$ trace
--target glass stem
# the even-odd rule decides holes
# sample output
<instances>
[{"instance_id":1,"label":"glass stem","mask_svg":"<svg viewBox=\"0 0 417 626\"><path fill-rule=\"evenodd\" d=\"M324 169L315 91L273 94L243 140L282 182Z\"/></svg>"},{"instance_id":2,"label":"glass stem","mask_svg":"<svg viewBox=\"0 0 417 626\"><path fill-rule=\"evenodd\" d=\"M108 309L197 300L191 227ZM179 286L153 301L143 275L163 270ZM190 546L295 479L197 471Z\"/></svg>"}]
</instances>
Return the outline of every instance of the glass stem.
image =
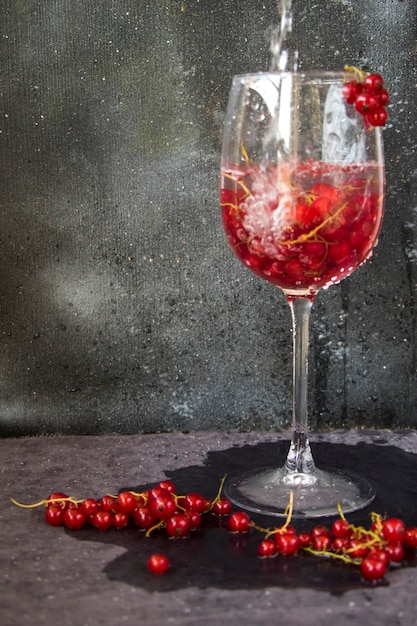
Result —
<instances>
[{"instance_id":1,"label":"glass stem","mask_svg":"<svg viewBox=\"0 0 417 626\"><path fill-rule=\"evenodd\" d=\"M309 325L310 313L313 302L307 297L288 298L292 316L293 330L293 432L292 439L285 465L285 472L289 480L291 474L297 473L297 482L303 483L303 479L300 474L305 475L305 483L310 484L315 481L315 474L316 470L308 438L308 359L309 337Z\"/></svg>"}]
</instances>

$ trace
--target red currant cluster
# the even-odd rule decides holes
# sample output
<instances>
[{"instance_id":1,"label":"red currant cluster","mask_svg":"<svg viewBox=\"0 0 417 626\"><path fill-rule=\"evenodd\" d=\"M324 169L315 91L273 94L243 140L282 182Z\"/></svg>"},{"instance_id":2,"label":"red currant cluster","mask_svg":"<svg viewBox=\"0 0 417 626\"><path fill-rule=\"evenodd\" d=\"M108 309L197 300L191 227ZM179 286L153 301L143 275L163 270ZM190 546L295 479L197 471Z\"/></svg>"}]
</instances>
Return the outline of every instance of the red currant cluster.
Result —
<instances>
[{"instance_id":1,"label":"red currant cluster","mask_svg":"<svg viewBox=\"0 0 417 626\"><path fill-rule=\"evenodd\" d=\"M359 69L350 66L345 69L354 74L353 78L344 83L343 88L343 96L348 104L352 104L359 113L363 115L368 126L383 126L387 123L388 115L385 107L389 101L389 94L384 85L384 81L381 75L376 73L367 74Z\"/></svg>"},{"instance_id":2,"label":"red currant cluster","mask_svg":"<svg viewBox=\"0 0 417 626\"><path fill-rule=\"evenodd\" d=\"M107 494L99 499L88 498L79 500L60 492L53 493L46 499L34 504L23 505L12 499L15 504L24 508L32 508L45 504L45 520L52 526L64 526L72 530L78 530L89 524L102 532L112 527L122 529L132 522L149 535L154 530L163 528L170 537L183 537L201 525L201 515L210 511L218 515L228 515L231 511L231 503L225 498L221 497L221 490L213 501L197 492L191 492L184 495L176 495L175 485L169 480L159 482L155 487L143 492L123 491L116 496Z\"/></svg>"},{"instance_id":3,"label":"red currant cluster","mask_svg":"<svg viewBox=\"0 0 417 626\"><path fill-rule=\"evenodd\" d=\"M227 529L232 533L260 532L263 536L258 545L258 557L269 558L279 555L290 556L302 551L317 556L331 557L359 567L364 580L375 581L383 578L391 565L405 561L406 551L417 549L417 527L408 527L398 518L383 519L380 515L372 513L370 529L348 523L341 510L340 516L331 526L317 525L309 532L298 533L290 524L292 513L292 497L287 508L287 518L283 525L273 528L263 528L258 526L245 511L233 511L229 500L222 496L223 479L215 499L210 499L197 492L190 492L184 495L178 495L174 484L170 480L161 481L154 487L143 492L123 491L117 495L106 495L99 499L89 498L79 500L60 492L53 493L46 499L34 504L21 504L12 498L13 503L24 508L33 508L45 504L45 520L53 526L64 526L69 529L78 530L88 524L103 532L111 528L121 529L133 523L149 537L153 531L160 530L170 538L176 539L186 537L194 530L201 527L204 516L210 512L219 516L227 516ZM163 574L169 569L169 560L164 554L154 553L148 558L147 565L149 571L154 574Z\"/></svg>"},{"instance_id":4,"label":"red currant cluster","mask_svg":"<svg viewBox=\"0 0 417 626\"><path fill-rule=\"evenodd\" d=\"M331 557L360 567L361 573L365 580L374 581L384 578L391 564L401 564L405 559L407 549L415 550L417 546L417 527L411 527L407 528L403 521L397 518L382 519L380 515L373 513L370 529L350 524L342 514L340 518L334 521L330 528L323 525L317 525L309 532L304 532L297 534L293 527L289 525L289 520L281 527L273 529L259 529L265 531L266 537L258 544L258 555L262 557L272 557L278 554L287 555L293 555L301 550L317 556Z\"/></svg>"},{"instance_id":5,"label":"red currant cluster","mask_svg":"<svg viewBox=\"0 0 417 626\"><path fill-rule=\"evenodd\" d=\"M45 505L45 519L51 526L63 526L72 530L79 530L88 524L101 532L112 528L121 529L133 524L140 529L145 531L147 536L157 529L161 529L171 538L180 538L188 536L191 530L195 530L201 526L203 515L210 512L220 516L229 515L232 509L230 501L221 496L223 479L217 496L212 500L203 496L198 492L190 492L184 495L177 495L174 483L168 480L159 482L156 486L143 492L123 491L117 495L105 495L99 499L91 498L77 499L61 492L55 492L42 501L27 505L19 503L12 498L12 503L24 508L32 508ZM148 568L152 573L161 574L169 568L166 556L157 554L151 556L148 562Z\"/></svg>"}]
</instances>

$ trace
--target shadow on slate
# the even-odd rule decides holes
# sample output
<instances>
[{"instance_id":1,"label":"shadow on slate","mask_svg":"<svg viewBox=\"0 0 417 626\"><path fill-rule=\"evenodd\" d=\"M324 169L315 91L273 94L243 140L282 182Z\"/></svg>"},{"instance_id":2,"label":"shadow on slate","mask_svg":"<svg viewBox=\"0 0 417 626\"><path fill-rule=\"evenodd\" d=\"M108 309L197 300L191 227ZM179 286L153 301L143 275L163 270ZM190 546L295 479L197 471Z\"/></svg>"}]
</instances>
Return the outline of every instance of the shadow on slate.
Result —
<instances>
[{"instance_id":1,"label":"shadow on slate","mask_svg":"<svg viewBox=\"0 0 417 626\"><path fill-rule=\"evenodd\" d=\"M307 587L339 594L366 584L361 580L359 569L334 559L316 558L303 552L295 557L278 556L272 559L258 559L257 548L261 535L257 532L241 535L228 533L225 521L210 514L206 516L203 528L192 533L189 538L177 540L169 539L162 532L154 531L150 538L134 527L100 533L89 527L72 534L79 539L118 545L127 550L104 568L109 578L154 591L166 592L185 587L236 589L253 589L273 586L286 588ZM370 526L370 511L401 517L408 525L417 525L417 456L395 447L360 443L354 446L341 444L313 443L312 449L318 467L351 468L369 479L375 485L377 497L367 509L347 516L352 523ZM216 495L221 478L225 473L232 474L261 465L281 465L289 444L285 442L236 447L218 452L209 452L204 466L183 467L165 475L176 484L178 493L198 491L211 498ZM146 560L153 552L162 552L170 558L171 568L165 575L157 577L150 575L146 568ZM325 519L294 522L296 530L306 530L319 523L331 523L331 519ZM260 518L252 515L252 519L264 526L278 526L284 522L278 518ZM141 491L153 485L123 486L123 489ZM409 557L408 566L417 565L414 554Z\"/></svg>"}]
</instances>

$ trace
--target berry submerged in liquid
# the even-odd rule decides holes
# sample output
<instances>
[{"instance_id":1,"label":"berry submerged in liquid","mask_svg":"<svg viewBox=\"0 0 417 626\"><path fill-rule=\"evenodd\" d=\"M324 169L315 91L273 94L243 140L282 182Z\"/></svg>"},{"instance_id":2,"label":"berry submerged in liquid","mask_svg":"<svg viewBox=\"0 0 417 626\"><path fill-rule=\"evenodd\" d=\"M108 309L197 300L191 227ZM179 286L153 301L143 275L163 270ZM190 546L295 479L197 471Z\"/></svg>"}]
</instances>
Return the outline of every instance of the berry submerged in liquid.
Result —
<instances>
[{"instance_id":1,"label":"berry submerged in liquid","mask_svg":"<svg viewBox=\"0 0 417 626\"><path fill-rule=\"evenodd\" d=\"M321 288L337 282L350 274L370 256L380 230L383 208L383 173L375 163L336 165L313 161L264 168L247 163L241 166L223 169L220 198L224 228L230 245L238 258L253 272L289 293L313 295Z\"/></svg>"}]
</instances>

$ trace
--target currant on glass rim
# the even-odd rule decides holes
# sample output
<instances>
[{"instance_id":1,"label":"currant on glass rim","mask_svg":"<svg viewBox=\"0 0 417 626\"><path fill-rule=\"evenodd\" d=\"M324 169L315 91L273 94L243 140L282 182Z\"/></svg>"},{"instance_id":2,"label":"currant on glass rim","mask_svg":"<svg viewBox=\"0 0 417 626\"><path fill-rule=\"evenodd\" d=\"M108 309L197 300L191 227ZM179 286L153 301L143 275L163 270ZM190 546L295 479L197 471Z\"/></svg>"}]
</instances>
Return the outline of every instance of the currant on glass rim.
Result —
<instances>
[{"instance_id":1,"label":"currant on glass rim","mask_svg":"<svg viewBox=\"0 0 417 626\"><path fill-rule=\"evenodd\" d=\"M388 114L385 107L389 102L389 94L384 85L384 79L379 73L367 73L353 66L346 66L345 69L348 73L349 77L343 86L343 94L347 103L353 105L358 112L363 115L367 124L376 127L385 126L388 119Z\"/></svg>"}]
</instances>

